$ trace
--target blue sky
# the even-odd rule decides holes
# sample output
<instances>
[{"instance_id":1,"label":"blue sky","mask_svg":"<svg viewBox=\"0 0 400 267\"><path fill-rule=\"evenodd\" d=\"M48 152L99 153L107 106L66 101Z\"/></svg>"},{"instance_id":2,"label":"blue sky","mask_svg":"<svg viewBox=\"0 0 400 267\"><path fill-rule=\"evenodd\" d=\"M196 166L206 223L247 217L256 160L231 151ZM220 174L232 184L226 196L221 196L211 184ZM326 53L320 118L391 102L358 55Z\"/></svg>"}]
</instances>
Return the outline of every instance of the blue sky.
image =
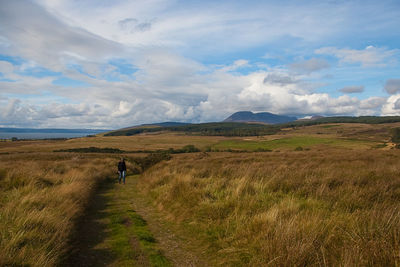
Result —
<instances>
[{"instance_id":1,"label":"blue sky","mask_svg":"<svg viewBox=\"0 0 400 267\"><path fill-rule=\"evenodd\" d=\"M17 0L3 2L0 6L0 127L118 128L145 123L168 121L197 122L220 121L236 111L247 110L258 112L264 111L301 117L313 115L400 115L400 37L398 33L400 26L400 1L191 1L157 0L135 1Z\"/></svg>"}]
</instances>

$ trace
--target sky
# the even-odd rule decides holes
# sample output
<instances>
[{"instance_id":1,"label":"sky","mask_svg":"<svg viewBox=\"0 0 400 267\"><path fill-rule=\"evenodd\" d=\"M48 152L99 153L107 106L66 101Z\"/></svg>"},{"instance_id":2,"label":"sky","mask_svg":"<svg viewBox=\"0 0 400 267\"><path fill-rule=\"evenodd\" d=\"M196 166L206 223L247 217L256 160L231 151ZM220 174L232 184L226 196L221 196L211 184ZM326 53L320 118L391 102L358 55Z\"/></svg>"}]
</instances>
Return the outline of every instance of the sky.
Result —
<instances>
[{"instance_id":1,"label":"sky","mask_svg":"<svg viewBox=\"0 0 400 267\"><path fill-rule=\"evenodd\" d=\"M236 111L268 112L301 118L314 115L333 116L345 115L350 116L372 115L385 116L400 115L400 1L338 0L301 1L289 0L262 1L168 0L0 0L0 127L67 128L90 128L109 129L162 121L199 122L221 121Z\"/></svg>"}]
</instances>

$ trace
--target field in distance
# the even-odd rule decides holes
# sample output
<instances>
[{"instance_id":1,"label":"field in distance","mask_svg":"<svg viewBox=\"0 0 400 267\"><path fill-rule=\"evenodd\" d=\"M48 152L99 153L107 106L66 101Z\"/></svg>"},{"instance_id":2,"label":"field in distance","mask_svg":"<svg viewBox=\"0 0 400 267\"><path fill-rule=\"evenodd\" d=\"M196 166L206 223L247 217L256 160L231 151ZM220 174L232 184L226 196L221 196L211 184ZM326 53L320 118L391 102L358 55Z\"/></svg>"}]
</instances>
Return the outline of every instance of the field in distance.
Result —
<instances>
[{"instance_id":1,"label":"field in distance","mask_svg":"<svg viewBox=\"0 0 400 267\"><path fill-rule=\"evenodd\" d=\"M400 123L373 124L345 123L326 124L286 128L282 129L274 134L259 136L231 137L221 136L204 136L193 133L188 134L184 132L167 132L145 133L129 136L105 136L102 134L92 137L63 140L41 140L19 141L14 142L8 141L1 141L0 152L10 153L19 151L28 152L51 152L55 150L77 148L97 147L100 148L114 148L126 151L163 150L171 148L177 149L189 144L193 145L201 150L215 151L236 150L257 151L257 149L274 150L291 150L297 147L308 148L316 148L322 146L327 146L353 149L386 148L391 147L392 129L400 127Z\"/></svg>"},{"instance_id":2,"label":"field in distance","mask_svg":"<svg viewBox=\"0 0 400 267\"><path fill-rule=\"evenodd\" d=\"M398 206L400 199L400 150L395 148L395 129L400 127L400 123L375 124L345 123L331 123L318 125L287 127L269 135L237 137L209 136L167 131L126 136L99 136L62 140L1 141L0 146L0 235L0 264L50 266L59 264L69 250L68 243L78 218L83 215L90 197L96 193L97 184L110 182L107 178L115 175L114 169L120 155L128 158L128 172L141 173L137 180L138 195L159 220L174 226L175 234L184 240L198 244L201 255L211 265L237 266L300 265L358 266L370 265L391 266L400 265L400 213ZM161 162L140 169L134 157L143 158L153 151L176 151L191 144L201 152L173 154ZM116 148L116 153L53 152L59 150L86 148Z\"/></svg>"}]
</instances>

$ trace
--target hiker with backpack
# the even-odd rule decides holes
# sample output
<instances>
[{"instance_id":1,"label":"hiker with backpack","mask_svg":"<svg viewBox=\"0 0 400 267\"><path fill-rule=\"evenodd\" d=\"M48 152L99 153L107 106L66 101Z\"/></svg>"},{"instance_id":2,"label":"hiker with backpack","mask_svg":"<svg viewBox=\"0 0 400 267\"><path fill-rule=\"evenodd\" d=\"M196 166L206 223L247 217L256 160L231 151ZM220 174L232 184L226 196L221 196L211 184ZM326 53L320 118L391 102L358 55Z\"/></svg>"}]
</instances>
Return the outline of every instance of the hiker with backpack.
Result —
<instances>
[{"instance_id":1,"label":"hiker with backpack","mask_svg":"<svg viewBox=\"0 0 400 267\"><path fill-rule=\"evenodd\" d=\"M118 178L118 182L121 183L121 179L123 180L123 184L125 184L126 170L126 166L124 158L121 158L121 159L118 164L118 172L119 176Z\"/></svg>"}]
</instances>

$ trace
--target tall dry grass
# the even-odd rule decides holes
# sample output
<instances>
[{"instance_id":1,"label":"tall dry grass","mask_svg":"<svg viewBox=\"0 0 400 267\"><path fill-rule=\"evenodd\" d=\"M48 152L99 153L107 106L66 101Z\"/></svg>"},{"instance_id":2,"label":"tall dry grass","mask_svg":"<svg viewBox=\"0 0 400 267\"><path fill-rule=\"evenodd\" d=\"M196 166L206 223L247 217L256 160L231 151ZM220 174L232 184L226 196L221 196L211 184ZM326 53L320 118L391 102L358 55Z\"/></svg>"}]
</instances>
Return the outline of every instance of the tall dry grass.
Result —
<instances>
[{"instance_id":1,"label":"tall dry grass","mask_svg":"<svg viewBox=\"0 0 400 267\"><path fill-rule=\"evenodd\" d=\"M179 155L148 170L138 183L144 194L150 197L167 219L177 223L191 235L205 244L207 254L211 259L212 264L236 266L244 265L257 266L391 266L400 264L400 154L396 151L382 151L374 150L360 151L324 149L320 151L255 153L220 153Z\"/></svg>"},{"instance_id":2,"label":"tall dry grass","mask_svg":"<svg viewBox=\"0 0 400 267\"><path fill-rule=\"evenodd\" d=\"M74 155L28 153L30 154L20 154L0 155L0 265L49 266L57 265L68 248L68 240L74 228L76 220L82 213L89 198L99 181L105 179L115 167L115 159L101 158L84 158Z\"/></svg>"}]
</instances>

